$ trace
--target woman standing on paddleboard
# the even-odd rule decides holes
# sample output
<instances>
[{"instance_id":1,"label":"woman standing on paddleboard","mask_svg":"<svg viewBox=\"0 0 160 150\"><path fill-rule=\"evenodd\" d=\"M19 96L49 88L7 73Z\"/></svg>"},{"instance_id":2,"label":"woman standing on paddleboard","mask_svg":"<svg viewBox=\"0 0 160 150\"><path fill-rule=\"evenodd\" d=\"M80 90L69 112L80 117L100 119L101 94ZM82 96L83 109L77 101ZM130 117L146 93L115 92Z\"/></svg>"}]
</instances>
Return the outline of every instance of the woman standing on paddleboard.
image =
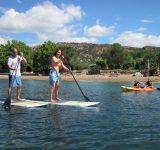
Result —
<instances>
[{"instance_id":1,"label":"woman standing on paddleboard","mask_svg":"<svg viewBox=\"0 0 160 150\"><path fill-rule=\"evenodd\" d=\"M52 69L50 70L49 77L50 87L51 85L50 90L49 97L49 101L51 101L57 100L55 101L61 100L58 97L58 93L60 82L60 77L59 68L61 67L67 71L69 71L69 69L64 65L62 60L64 57L62 52L59 48L54 54L54 55L51 59L51 63ZM53 93L55 93L55 97L54 100L53 99Z\"/></svg>"}]
</instances>

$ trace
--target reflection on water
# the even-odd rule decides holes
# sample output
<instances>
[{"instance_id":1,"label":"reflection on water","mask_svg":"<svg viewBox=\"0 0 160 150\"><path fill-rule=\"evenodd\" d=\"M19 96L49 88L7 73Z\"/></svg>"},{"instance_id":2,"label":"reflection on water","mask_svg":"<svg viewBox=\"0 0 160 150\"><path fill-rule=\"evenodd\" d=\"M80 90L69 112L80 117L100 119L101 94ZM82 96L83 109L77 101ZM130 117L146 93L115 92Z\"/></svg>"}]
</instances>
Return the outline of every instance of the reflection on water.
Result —
<instances>
[{"instance_id":1,"label":"reflection on water","mask_svg":"<svg viewBox=\"0 0 160 150\"><path fill-rule=\"evenodd\" d=\"M126 150L131 149L139 149L143 150L158 149L159 147L160 128L159 124L160 120L160 102L159 97L160 91L146 92L121 92L120 86L125 83L79 82L86 95L92 100L101 102L98 107L85 108L77 107L70 107L50 105L44 107L34 108L24 108L12 107L11 112L7 112L0 108L0 149L49 149L61 150L72 149L90 149L94 150L101 149L111 149L109 150L121 149ZM42 99L47 99L49 88L48 81L23 81L23 97L28 97ZM60 94L62 99L75 100L83 100L83 97L80 92L75 83L63 81L60 88ZM0 80L0 93L1 99L6 97L7 81L5 80ZM124 84L128 85L131 83L126 83Z\"/></svg>"}]
</instances>

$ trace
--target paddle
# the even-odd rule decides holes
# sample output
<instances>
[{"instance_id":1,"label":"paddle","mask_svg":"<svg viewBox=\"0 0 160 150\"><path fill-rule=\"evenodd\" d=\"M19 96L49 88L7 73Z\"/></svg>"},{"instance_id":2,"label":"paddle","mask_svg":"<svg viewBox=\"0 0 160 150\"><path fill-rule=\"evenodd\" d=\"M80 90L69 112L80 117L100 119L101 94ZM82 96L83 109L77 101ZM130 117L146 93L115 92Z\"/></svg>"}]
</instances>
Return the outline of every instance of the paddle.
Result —
<instances>
[{"instance_id":1,"label":"paddle","mask_svg":"<svg viewBox=\"0 0 160 150\"><path fill-rule=\"evenodd\" d=\"M18 67L20 63L20 60L22 59L19 58L15 68L16 68L16 70L15 75L13 79L11 79L11 89L10 93L8 97L5 101L3 105L4 109L7 111L9 111L11 108L11 101L12 89L14 81L16 77ZM14 72L14 70L12 74L11 76L13 76Z\"/></svg>"},{"instance_id":2,"label":"paddle","mask_svg":"<svg viewBox=\"0 0 160 150\"><path fill-rule=\"evenodd\" d=\"M70 72L76 83L83 96L86 102L87 101L91 101L88 97L84 95L84 93L78 83L76 79L71 70L70 71Z\"/></svg>"},{"instance_id":3,"label":"paddle","mask_svg":"<svg viewBox=\"0 0 160 150\"><path fill-rule=\"evenodd\" d=\"M72 72L71 69L69 69L69 73L70 72L80 91L80 90L86 102L87 101L88 102L89 101L92 101L84 93L82 90L79 84L78 83L73 73ZM68 66L69 66L68 61L66 60ZM61 57L64 59L64 56ZM70 67L69 67L70 68Z\"/></svg>"}]
</instances>

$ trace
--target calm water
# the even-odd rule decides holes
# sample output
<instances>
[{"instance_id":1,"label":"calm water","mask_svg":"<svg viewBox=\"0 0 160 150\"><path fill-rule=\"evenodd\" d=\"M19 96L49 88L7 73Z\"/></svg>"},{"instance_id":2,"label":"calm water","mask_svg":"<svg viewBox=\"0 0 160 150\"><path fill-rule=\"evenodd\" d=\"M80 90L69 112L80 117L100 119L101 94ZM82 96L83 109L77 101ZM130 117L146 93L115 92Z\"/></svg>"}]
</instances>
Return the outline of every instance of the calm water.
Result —
<instances>
[{"instance_id":1,"label":"calm water","mask_svg":"<svg viewBox=\"0 0 160 150\"><path fill-rule=\"evenodd\" d=\"M101 102L99 107L91 108L66 107L62 106L49 106L29 109L12 107L11 112L7 112L0 108L0 150L7 149L26 149L33 150L31 149L54 150L143 150L160 149L159 142L160 144L160 91L133 93L123 93L119 90L121 85L131 85L131 83L115 83L79 82L86 95L92 100ZM23 97L38 98L48 98L48 81L23 81L23 91L22 93ZM62 99L84 100L74 82L61 82L60 94ZM0 80L0 98L6 98L7 80ZM157 87L160 85L156 84L154 85Z\"/></svg>"}]
</instances>

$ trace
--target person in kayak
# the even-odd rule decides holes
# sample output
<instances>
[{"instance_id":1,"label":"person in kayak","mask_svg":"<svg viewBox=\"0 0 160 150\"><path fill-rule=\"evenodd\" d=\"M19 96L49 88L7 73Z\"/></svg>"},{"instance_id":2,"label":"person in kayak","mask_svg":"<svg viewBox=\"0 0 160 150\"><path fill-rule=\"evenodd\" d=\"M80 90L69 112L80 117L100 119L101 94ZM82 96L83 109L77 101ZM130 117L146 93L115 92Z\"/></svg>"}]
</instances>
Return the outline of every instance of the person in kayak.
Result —
<instances>
[{"instance_id":1,"label":"person in kayak","mask_svg":"<svg viewBox=\"0 0 160 150\"><path fill-rule=\"evenodd\" d=\"M147 88L148 87L153 88L153 85L151 80L149 78L148 80L145 84Z\"/></svg>"},{"instance_id":2,"label":"person in kayak","mask_svg":"<svg viewBox=\"0 0 160 150\"><path fill-rule=\"evenodd\" d=\"M62 60L64 57L62 52L59 48L54 54L54 55L51 59L51 69L49 73L50 90L49 97L49 101L53 101L56 100L57 101L62 99L58 98L58 93L60 82L60 74L59 70L61 66L64 70L69 71L69 69L64 65ZM55 95L54 100L53 99L53 93L55 93Z\"/></svg>"},{"instance_id":3,"label":"person in kayak","mask_svg":"<svg viewBox=\"0 0 160 150\"><path fill-rule=\"evenodd\" d=\"M139 88L141 83L136 80L135 79L134 84L133 86L137 88Z\"/></svg>"}]
</instances>

